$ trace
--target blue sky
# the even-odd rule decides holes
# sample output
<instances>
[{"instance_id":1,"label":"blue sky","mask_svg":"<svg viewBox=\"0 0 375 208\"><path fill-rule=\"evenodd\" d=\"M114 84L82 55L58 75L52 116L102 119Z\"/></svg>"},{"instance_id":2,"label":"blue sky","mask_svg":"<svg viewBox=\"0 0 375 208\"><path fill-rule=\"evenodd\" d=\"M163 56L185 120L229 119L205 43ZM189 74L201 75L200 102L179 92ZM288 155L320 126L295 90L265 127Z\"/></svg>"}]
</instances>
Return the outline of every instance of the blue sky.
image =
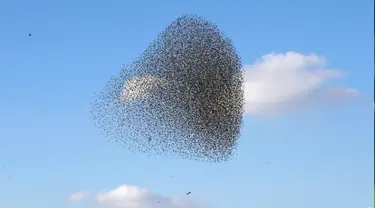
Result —
<instances>
[{"instance_id":1,"label":"blue sky","mask_svg":"<svg viewBox=\"0 0 375 208\"><path fill-rule=\"evenodd\" d=\"M102 1L73 0L59 1L19 1L1 0L0 5L0 26L1 30L0 47L0 164L8 165L0 168L0 207L78 208L99 207L101 203L95 202L96 194L124 185L148 188L149 192L171 198L192 192L191 198L210 204L217 208L247 207L266 208L276 207L285 208L341 208L368 207L373 205L373 137L373 107L373 1L367 1L256 1L182 1ZM231 38L244 62L267 88L256 92L257 97L248 98L250 109L244 118L244 125L237 156L227 164L207 164L191 161L134 155L108 142L89 119L89 104L95 93L101 90L110 77L118 72L123 64L128 64L138 57L153 39L176 18L183 14L197 14L212 21ZM299 80L302 76L291 76L296 82L283 92L274 92L271 86L276 75L262 67L268 61L275 63L267 66L283 69L296 66L284 60L288 57L302 63L311 60L318 62L317 70L324 70L312 96L300 88L306 80ZM268 92L285 95L294 104L278 100L275 105L270 105L273 98ZM91 193L87 198L74 202L68 200L70 195L82 191ZM299 96L309 97L309 105L298 104ZM277 116L262 116L270 109L279 109ZM252 109L254 103L260 103L264 109L260 112ZM305 77L313 78L317 74L306 71ZM291 83L286 79L277 80L283 83ZM293 89L299 91L298 95L291 93ZM332 78L329 72L338 72Z\"/></svg>"}]
</instances>

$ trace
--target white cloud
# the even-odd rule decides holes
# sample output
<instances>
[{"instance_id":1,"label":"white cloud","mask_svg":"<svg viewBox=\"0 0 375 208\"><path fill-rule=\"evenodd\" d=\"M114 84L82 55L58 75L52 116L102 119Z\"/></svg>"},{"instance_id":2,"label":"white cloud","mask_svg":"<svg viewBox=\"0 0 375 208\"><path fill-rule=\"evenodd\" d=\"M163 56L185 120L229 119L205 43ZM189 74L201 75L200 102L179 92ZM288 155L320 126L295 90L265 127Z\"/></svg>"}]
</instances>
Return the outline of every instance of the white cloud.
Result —
<instances>
[{"instance_id":1,"label":"white cloud","mask_svg":"<svg viewBox=\"0 0 375 208\"><path fill-rule=\"evenodd\" d=\"M153 90L159 87L163 86L164 82L159 78L149 75L145 75L141 76L137 76L130 79L124 84L121 95L120 96L120 101L133 101L146 96L150 94Z\"/></svg>"},{"instance_id":2,"label":"white cloud","mask_svg":"<svg viewBox=\"0 0 375 208\"><path fill-rule=\"evenodd\" d=\"M339 71L326 68L326 60L314 54L305 55L294 52L289 52L284 54L280 53L274 53L263 56L261 59L250 65L244 66L244 78L245 104L245 113L253 115L278 115L291 112L309 107L313 105L317 105L324 104L328 102L341 101L358 95L358 91L354 89L345 87L324 87L323 84L331 79L340 78L343 74Z\"/></svg>"},{"instance_id":3,"label":"white cloud","mask_svg":"<svg viewBox=\"0 0 375 208\"><path fill-rule=\"evenodd\" d=\"M73 194L69 196L69 201L75 202L80 201L89 196L89 192L81 191L83 192L80 192Z\"/></svg>"},{"instance_id":4,"label":"white cloud","mask_svg":"<svg viewBox=\"0 0 375 208\"><path fill-rule=\"evenodd\" d=\"M126 185L122 185L109 191L98 193L96 196L96 202L106 208L205 208L209 207L199 204L198 204L190 199L190 196L174 197L170 197L164 196L150 192L148 189L142 188L135 186Z\"/></svg>"},{"instance_id":5,"label":"white cloud","mask_svg":"<svg viewBox=\"0 0 375 208\"><path fill-rule=\"evenodd\" d=\"M326 68L326 59L315 54L305 55L295 52L289 52L285 53L272 53L263 56L253 64L245 65L243 69L244 73L245 109L245 113L250 115L271 116L283 114L305 109L314 105L320 105L335 102L340 102L355 97L359 92L355 89L344 87L328 87L323 85L328 81L339 78L343 76L343 72ZM132 78L124 84L122 95L120 97L120 101L132 101L148 95L155 89L166 84L164 81L149 75L145 75Z\"/></svg>"}]
</instances>

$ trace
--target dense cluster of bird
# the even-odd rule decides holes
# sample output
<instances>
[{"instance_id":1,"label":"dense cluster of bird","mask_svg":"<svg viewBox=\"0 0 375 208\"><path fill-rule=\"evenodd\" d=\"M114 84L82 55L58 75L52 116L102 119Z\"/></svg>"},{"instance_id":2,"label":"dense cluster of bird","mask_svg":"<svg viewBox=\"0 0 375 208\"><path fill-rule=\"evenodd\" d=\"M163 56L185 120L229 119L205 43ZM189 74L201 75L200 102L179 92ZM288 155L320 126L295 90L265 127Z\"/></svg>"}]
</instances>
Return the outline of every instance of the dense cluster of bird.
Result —
<instances>
[{"instance_id":1,"label":"dense cluster of bird","mask_svg":"<svg viewBox=\"0 0 375 208\"><path fill-rule=\"evenodd\" d=\"M243 91L242 87L243 79L241 70L242 66L241 61L230 39L223 34L214 24L200 17L193 15L184 15L171 23L149 46L142 55L131 64L124 67L119 74L111 78L102 91L96 95L92 105L92 118L95 123L108 137L110 141L118 143L131 151L140 152L148 154L161 154L167 156L175 156L199 161L214 162L228 161L235 152L242 124L243 104Z\"/></svg>"}]
</instances>

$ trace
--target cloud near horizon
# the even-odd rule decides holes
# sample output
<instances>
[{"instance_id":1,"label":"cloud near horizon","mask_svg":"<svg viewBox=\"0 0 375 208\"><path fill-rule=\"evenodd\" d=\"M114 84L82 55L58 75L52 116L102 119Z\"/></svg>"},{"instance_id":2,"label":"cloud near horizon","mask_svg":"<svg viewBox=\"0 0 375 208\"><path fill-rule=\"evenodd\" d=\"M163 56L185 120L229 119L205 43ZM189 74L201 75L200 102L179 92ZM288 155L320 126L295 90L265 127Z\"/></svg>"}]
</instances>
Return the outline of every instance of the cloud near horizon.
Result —
<instances>
[{"instance_id":1,"label":"cloud near horizon","mask_svg":"<svg viewBox=\"0 0 375 208\"><path fill-rule=\"evenodd\" d=\"M355 97L359 94L356 89L343 86L324 86L328 81L340 78L344 75L341 71L330 69L326 67L327 60L315 54L304 55L296 52L289 52L285 53L271 53L263 56L253 63L243 67L244 79L245 114L259 116L274 116L287 114L306 109L310 107L342 102ZM155 88L167 84L149 75L150 76L134 77L124 84L123 92L119 99L122 101L132 101L148 95ZM149 83L147 89L143 87L145 83Z\"/></svg>"},{"instance_id":2,"label":"cloud near horizon","mask_svg":"<svg viewBox=\"0 0 375 208\"><path fill-rule=\"evenodd\" d=\"M90 195L89 192L83 191L82 192L78 192L73 194L69 196L69 201L73 202L77 202L82 200Z\"/></svg>"},{"instance_id":3,"label":"cloud near horizon","mask_svg":"<svg viewBox=\"0 0 375 208\"><path fill-rule=\"evenodd\" d=\"M163 196L159 194L154 193L145 188L135 186L127 185L121 185L111 190L98 193L95 196L95 200L96 204L100 205L105 208L212 208L207 205L202 204L197 202L190 197L185 195L181 196L172 197L168 196ZM76 197L81 199L85 197ZM71 196L78 195L78 193ZM77 202L78 200L74 200Z\"/></svg>"}]
</instances>

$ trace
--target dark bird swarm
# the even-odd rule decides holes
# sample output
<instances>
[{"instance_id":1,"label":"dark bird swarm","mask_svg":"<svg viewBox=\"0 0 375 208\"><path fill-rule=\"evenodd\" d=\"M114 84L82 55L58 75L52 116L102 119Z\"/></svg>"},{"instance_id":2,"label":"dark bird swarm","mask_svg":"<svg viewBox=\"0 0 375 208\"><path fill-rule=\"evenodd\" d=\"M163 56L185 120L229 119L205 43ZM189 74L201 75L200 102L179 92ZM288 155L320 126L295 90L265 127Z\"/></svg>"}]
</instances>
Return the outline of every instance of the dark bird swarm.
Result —
<instances>
[{"instance_id":1,"label":"dark bird swarm","mask_svg":"<svg viewBox=\"0 0 375 208\"><path fill-rule=\"evenodd\" d=\"M202 18L194 15L185 15L172 22L149 46L142 55L131 64L123 68L117 76L112 77L103 90L97 94L92 104L92 117L96 125L113 141L134 152L172 156L208 162L221 162L229 160L235 152L242 124L243 104L243 82L241 61L230 39L218 30L217 26ZM152 92L134 101L119 100L124 90L124 86L130 79L141 76L150 76L159 81L158 87L149 79L143 83L142 89L153 88Z\"/></svg>"}]
</instances>

